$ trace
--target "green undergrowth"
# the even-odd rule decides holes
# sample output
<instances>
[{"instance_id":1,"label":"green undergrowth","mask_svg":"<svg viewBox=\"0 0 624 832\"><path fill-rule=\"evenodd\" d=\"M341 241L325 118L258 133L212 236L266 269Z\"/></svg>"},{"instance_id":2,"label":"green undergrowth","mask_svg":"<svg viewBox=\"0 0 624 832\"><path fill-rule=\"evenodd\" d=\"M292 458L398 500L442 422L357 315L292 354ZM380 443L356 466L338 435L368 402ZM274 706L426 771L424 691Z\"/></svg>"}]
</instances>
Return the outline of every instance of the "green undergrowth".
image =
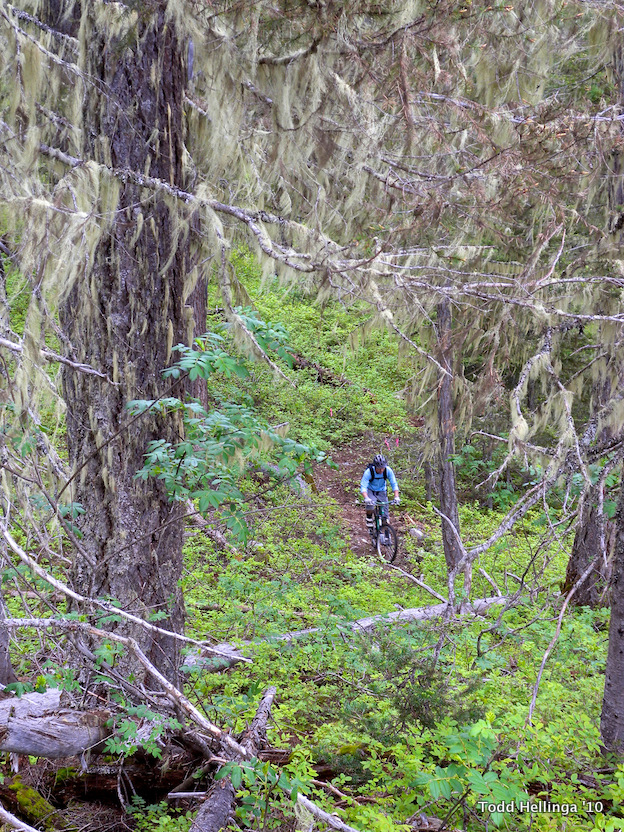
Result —
<instances>
[{"instance_id":1,"label":"green undergrowth","mask_svg":"<svg viewBox=\"0 0 624 832\"><path fill-rule=\"evenodd\" d=\"M335 301L317 302L314 297L296 288L284 286L276 276L262 277L262 271L255 257L244 248L232 253L231 261L238 280L244 287L243 306L250 301L262 319L283 324L288 333L288 345L292 352L332 372L337 384L319 383L315 368L290 369L286 361L276 360L283 372L296 383L296 387L279 378L261 362L256 363L249 382L238 384L238 390L250 396L258 413L272 423L288 423L290 436L298 441L312 444L322 450L340 446L367 431L387 435L414 431L408 420L403 392L413 372L408 363L399 361L399 348L396 338L385 330L372 326L371 308L356 304L347 306ZM221 303L216 287L210 287L209 300L217 306Z\"/></svg>"},{"instance_id":2,"label":"green undergrowth","mask_svg":"<svg viewBox=\"0 0 624 832\"><path fill-rule=\"evenodd\" d=\"M311 798L330 809L336 798L311 780L327 780L345 795L340 816L357 828L378 832L407 829L406 819L420 813L449 819L450 828L487 829L578 830L620 828L618 774L599 753L599 730L609 611L572 610L564 620L560 636L546 664L530 721L529 708L542 658L554 634L559 613L558 583L565 569L566 553L560 546L540 546L545 519L538 511L527 517L476 564L472 598L494 594L491 584L478 572L479 565L505 595L524 585L518 601L499 618L500 605L479 617L360 630L349 625L362 617L438 603L428 593L371 556L355 556L340 526L338 506L326 495L305 499L283 487L265 496L265 511L259 511L248 548L222 553L198 534L187 540L184 586L190 635L238 645L254 661L220 673L188 670L188 691L214 721L241 732L253 716L263 691L271 684L278 688L269 735L272 745L290 752L284 776L300 779ZM403 535L401 565L438 591L445 593L444 560L434 509L408 500L404 510L423 524L428 534L422 547ZM503 515L467 505L459 511L465 538L470 545L487 538ZM317 631L283 641L276 636L312 628ZM541 801L542 812L522 808Z\"/></svg>"}]
</instances>

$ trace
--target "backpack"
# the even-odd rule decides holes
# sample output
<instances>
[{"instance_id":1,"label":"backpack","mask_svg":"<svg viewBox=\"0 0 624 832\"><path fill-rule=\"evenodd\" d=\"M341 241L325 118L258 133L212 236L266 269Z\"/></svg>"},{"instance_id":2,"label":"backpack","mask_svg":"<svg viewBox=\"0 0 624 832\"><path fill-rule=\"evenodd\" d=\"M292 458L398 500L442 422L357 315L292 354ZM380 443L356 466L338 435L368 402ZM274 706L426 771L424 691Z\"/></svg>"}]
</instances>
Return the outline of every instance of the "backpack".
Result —
<instances>
[{"instance_id":1,"label":"backpack","mask_svg":"<svg viewBox=\"0 0 624 832\"><path fill-rule=\"evenodd\" d=\"M368 468L371 478L371 482L375 477L379 476L375 470L375 466L371 463ZM388 480L387 472L387 468L384 468L383 472L383 476L384 480Z\"/></svg>"}]
</instances>

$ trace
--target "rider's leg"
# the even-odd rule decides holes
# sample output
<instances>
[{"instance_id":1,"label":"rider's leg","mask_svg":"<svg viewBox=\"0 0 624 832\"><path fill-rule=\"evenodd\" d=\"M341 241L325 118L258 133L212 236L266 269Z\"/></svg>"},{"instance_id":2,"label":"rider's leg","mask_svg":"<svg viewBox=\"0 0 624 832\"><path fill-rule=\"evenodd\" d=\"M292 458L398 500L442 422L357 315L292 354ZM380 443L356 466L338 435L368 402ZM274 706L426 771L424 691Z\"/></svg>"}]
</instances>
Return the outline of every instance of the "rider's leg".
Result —
<instances>
[{"instance_id":1,"label":"rider's leg","mask_svg":"<svg viewBox=\"0 0 624 832\"><path fill-rule=\"evenodd\" d=\"M383 525L386 525L388 520L388 498L386 492L381 492L376 495L378 503L380 504L380 514L381 520Z\"/></svg>"},{"instance_id":2,"label":"rider's leg","mask_svg":"<svg viewBox=\"0 0 624 832\"><path fill-rule=\"evenodd\" d=\"M366 520L366 524L370 534L372 537L374 534L374 508L373 504L376 502L376 495L371 490L367 490Z\"/></svg>"}]
</instances>

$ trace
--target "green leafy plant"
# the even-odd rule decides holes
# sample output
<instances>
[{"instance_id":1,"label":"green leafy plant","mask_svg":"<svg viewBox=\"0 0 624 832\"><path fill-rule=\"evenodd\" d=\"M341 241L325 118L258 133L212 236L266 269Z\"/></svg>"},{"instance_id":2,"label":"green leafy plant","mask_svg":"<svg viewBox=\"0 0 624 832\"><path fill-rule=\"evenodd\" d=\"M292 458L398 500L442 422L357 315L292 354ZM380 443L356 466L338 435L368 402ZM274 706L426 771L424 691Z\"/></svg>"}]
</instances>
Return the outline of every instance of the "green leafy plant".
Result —
<instances>
[{"instance_id":1,"label":"green leafy plant","mask_svg":"<svg viewBox=\"0 0 624 832\"><path fill-rule=\"evenodd\" d=\"M107 738L105 742L105 747L108 753L114 756L131 756L140 748L159 760L162 756L162 749L158 741L167 731L178 730L182 727L178 720L172 717L165 716L149 709L147 705L143 704L136 706L124 703L121 715L117 714L107 721L107 725L115 730L114 735Z\"/></svg>"},{"instance_id":2,"label":"green leafy plant","mask_svg":"<svg viewBox=\"0 0 624 832\"><path fill-rule=\"evenodd\" d=\"M193 815L190 811L184 812L176 812L170 808L166 802L155 804L147 804L145 800L137 795L133 795L131 805L127 807L127 813L133 818L137 832L189 832L192 824Z\"/></svg>"},{"instance_id":3,"label":"green leafy plant","mask_svg":"<svg viewBox=\"0 0 624 832\"><path fill-rule=\"evenodd\" d=\"M164 481L172 500L196 499L200 512L220 508L232 533L242 541L246 538L248 531L241 505L244 499L238 485L248 460L269 453L275 454L280 473L285 478L292 477L300 464L309 473L312 459L324 462L326 455L310 447L290 439L257 417L254 410L245 405L222 400L219 408L208 412L195 400L183 401L175 397L166 397L155 401L135 400L127 406L134 415L150 410L169 417L177 413L184 423L184 439L176 444L157 439L149 444L143 468L136 475L143 479L153 476ZM218 331L195 340L193 349L180 345L176 348L183 356L165 375L177 378L184 372L192 379L199 378L208 379L215 373L243 378L248 374L244 361L229 354L223 347L223 337Z\"/></svg>"},{"instance_id":4,"label":"green leafy plant","mask_svg":"<svg viewBox=\"0 0 624 832\"><path fill-rule=\"evenodd\" d=\"M283 771L276 770L269 762L263 762L255 757L243 763L232 762L225 764L217 773L214 779L219 780L225 777L230 777L232 784L237 791L238 805L236 813L244 825L250 827L259 824L261 829L276 828L276 826L269 826L268 821L272 798L282 798L285 793L289 803L296 800L298 792L306 789L307 784L297 777L290 777Z\"/></svg>"}]
</instances>

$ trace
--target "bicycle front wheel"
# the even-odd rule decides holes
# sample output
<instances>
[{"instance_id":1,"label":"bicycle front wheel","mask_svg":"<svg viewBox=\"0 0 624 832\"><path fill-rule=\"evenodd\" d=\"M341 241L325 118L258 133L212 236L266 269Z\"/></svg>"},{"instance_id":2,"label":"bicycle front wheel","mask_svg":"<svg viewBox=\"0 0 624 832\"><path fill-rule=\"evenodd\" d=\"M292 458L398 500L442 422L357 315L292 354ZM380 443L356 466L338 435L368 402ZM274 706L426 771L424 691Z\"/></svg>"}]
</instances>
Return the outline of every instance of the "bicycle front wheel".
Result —
<instances>
[{"instance_id":1,"label":"bicycle front wheel","mask_svg":"<svg viewBox=\"0 0 624 832\"><path fill-rule=\"evenodd\" d=\"M397 533L391 525L382 526L377 537L377 551L381 558L390 563L394 561L397 553L398 543Z\"/></svg>"}]
</instances>

